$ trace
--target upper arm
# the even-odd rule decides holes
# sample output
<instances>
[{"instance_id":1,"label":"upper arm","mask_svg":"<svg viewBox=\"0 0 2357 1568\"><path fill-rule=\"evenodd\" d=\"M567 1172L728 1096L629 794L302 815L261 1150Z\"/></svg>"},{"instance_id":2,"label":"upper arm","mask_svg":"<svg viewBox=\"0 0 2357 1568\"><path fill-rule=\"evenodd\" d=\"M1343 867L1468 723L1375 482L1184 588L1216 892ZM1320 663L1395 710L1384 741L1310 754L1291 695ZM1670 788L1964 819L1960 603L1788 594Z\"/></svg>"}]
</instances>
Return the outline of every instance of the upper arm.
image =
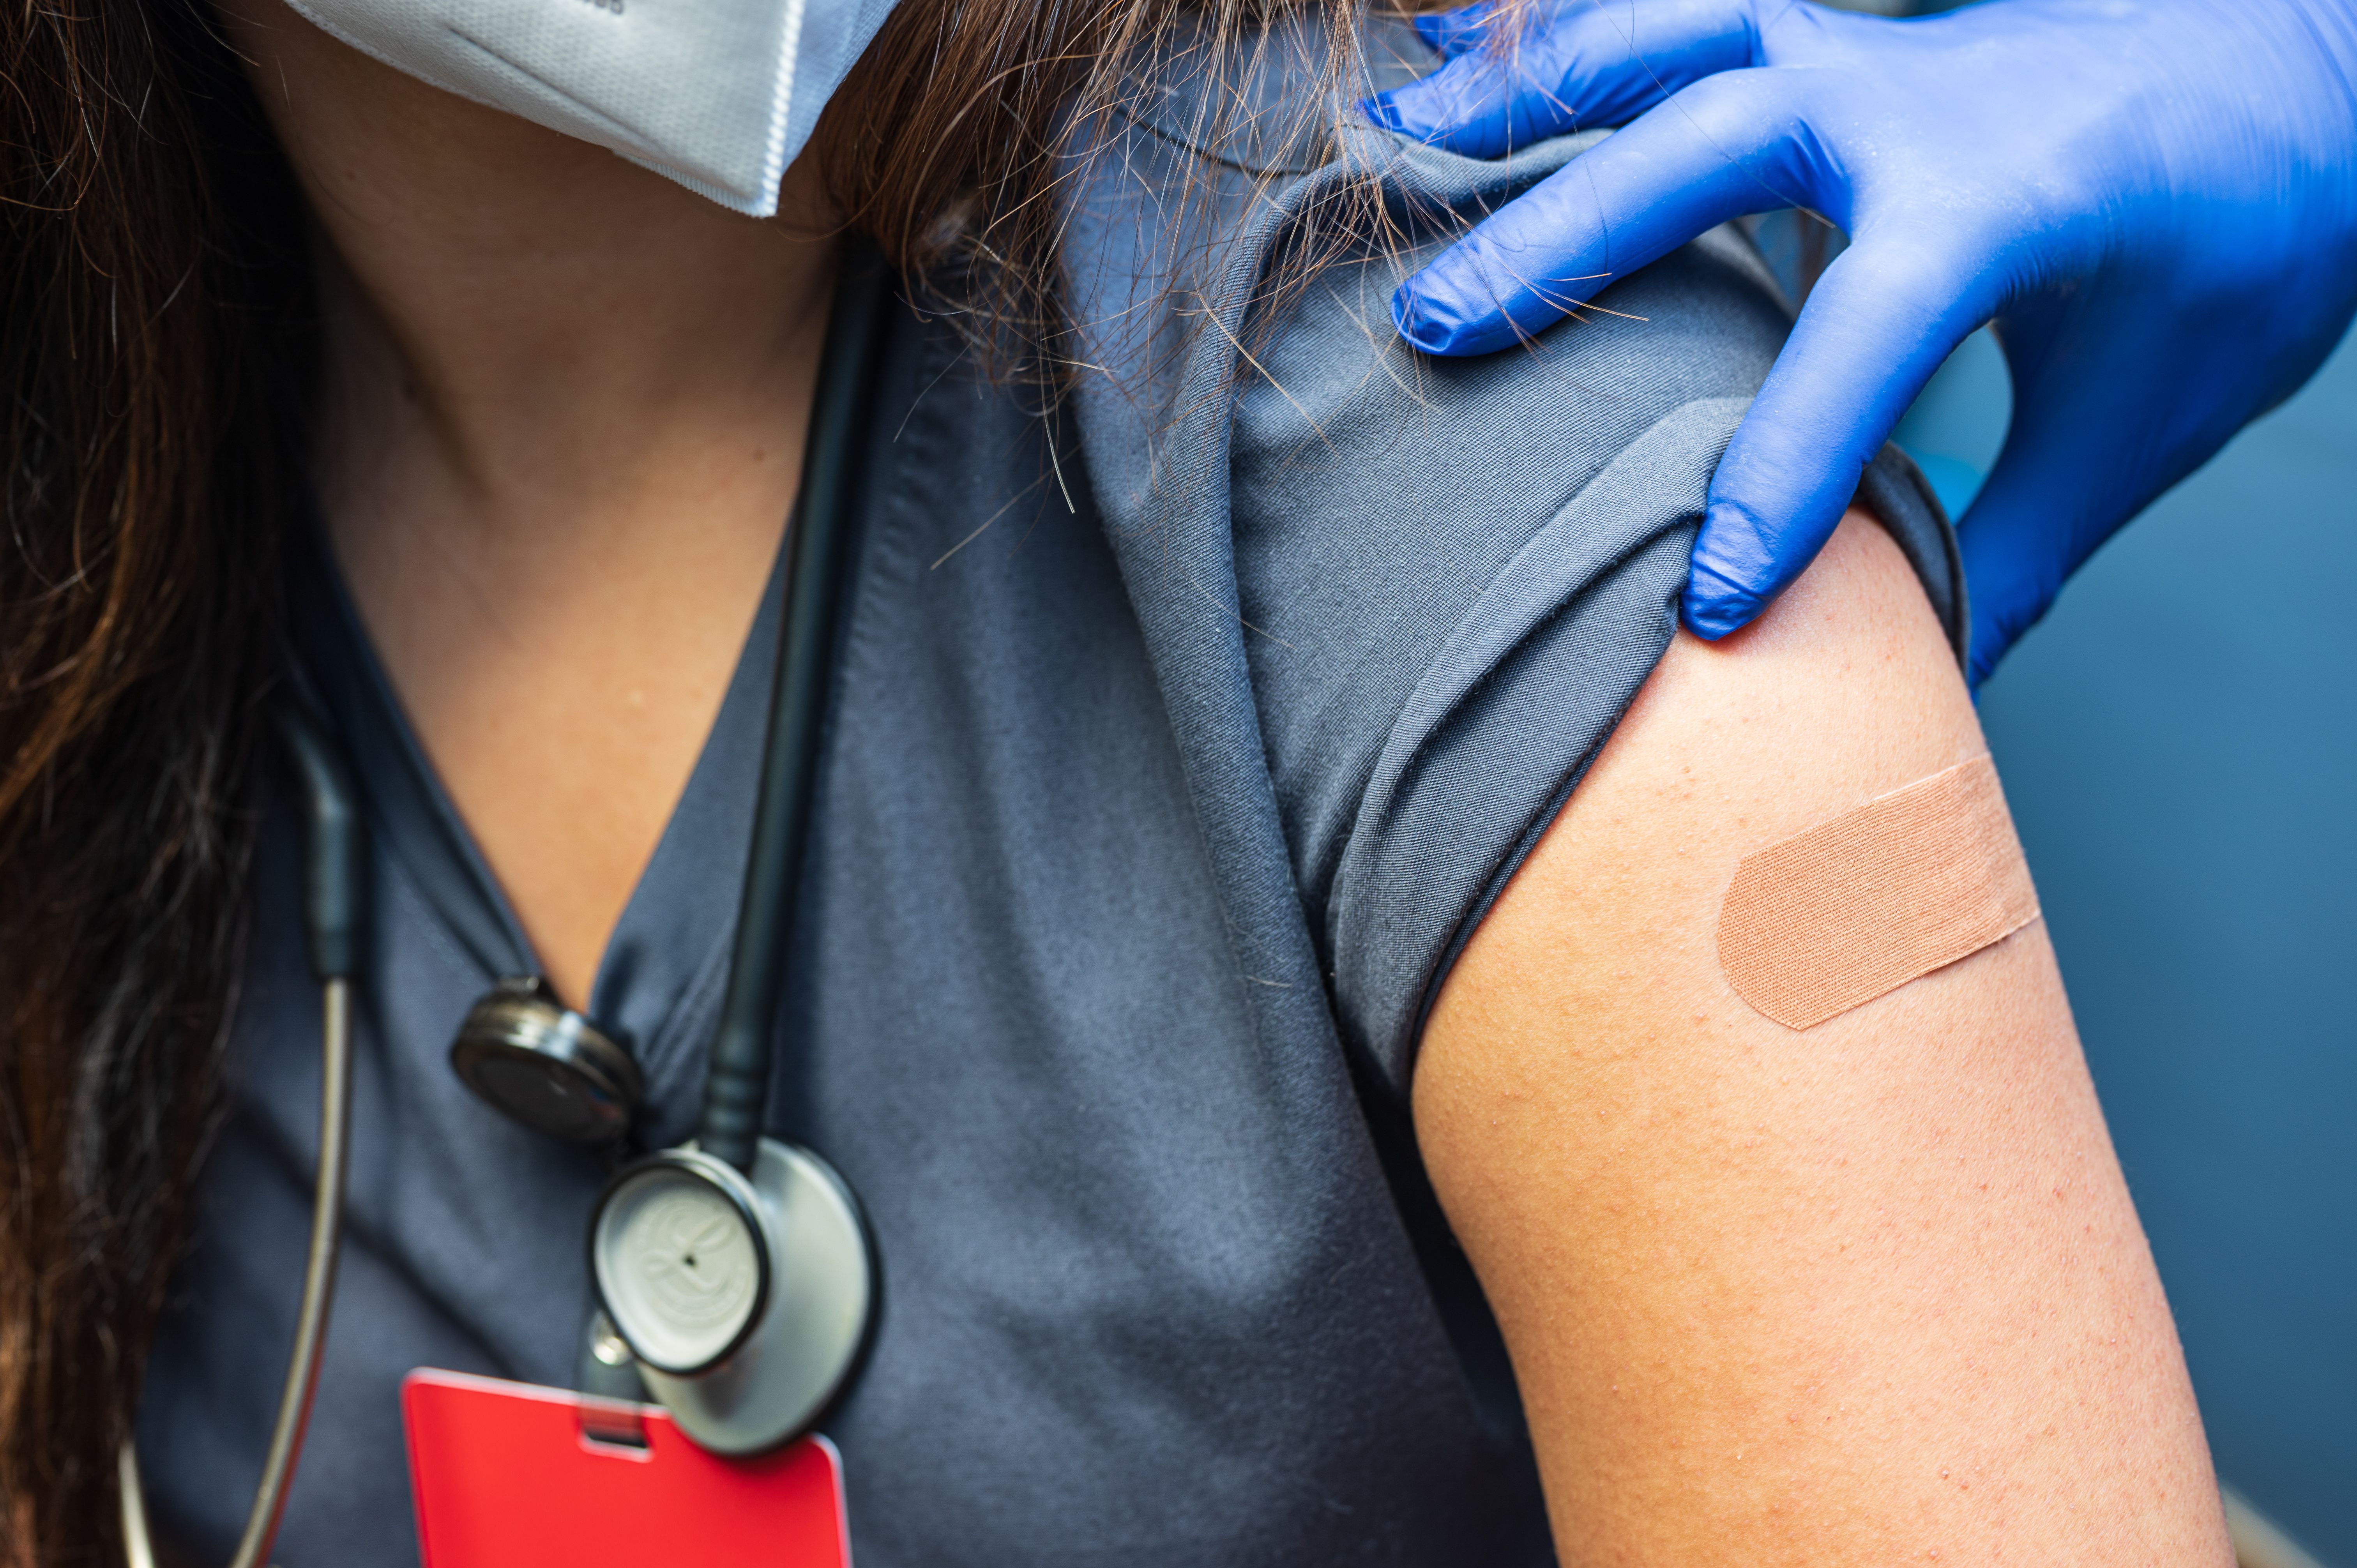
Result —
<instances>
[{"instance_id":1,"label":"upper arm","mask_svg":"<svg viewBox=\"0 0 2357 1568\"><path fill-rule=\"evenodd\" d=\"M1751 629L1714 646L1681 634L1583 782L1467 945L1430 1013L1412 1091L1416 1133L1437 1191L1490 1296L1515 1363L1564 1560L1686 1564L1931 1561L2217 1563L2230 1562L2204 1444L2169 1314L2089 1082L2042 922L1805 1032L1788 1029L1748 1007L1720 972L1714 939L1720 899L1743 855L1986 750L1952 655L1911 573L1881 530L1853 517L1809 575Z\"/></svg>"}]
</instances>

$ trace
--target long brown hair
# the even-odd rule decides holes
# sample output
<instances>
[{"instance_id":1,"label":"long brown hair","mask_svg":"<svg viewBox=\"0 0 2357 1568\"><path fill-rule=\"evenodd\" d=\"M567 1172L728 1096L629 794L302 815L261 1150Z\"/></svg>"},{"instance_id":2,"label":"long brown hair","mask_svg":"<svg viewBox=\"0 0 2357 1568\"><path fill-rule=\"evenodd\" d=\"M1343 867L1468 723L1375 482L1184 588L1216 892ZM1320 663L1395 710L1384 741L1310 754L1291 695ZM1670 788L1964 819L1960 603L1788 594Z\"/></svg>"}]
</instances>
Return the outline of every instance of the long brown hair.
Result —
<instances>
[{"instance_id":1,"label":"long brown hair","mask_svg":"<svg viewBox=\"0 0 2357 1568\"><path fill-rule=\"evenodd\" d=\"M317 349L304 201L205 0L16 0L0 22L0 1563L14 1568L120 1560L114 1471L218 1099L218 1069L240 969L265 703L275 671L283 553L305 472ZM1072 137L1118 108L1126 63L1169 44L1189 0L904 0L856 70L815 144L834 200L913 276L961 270L979 338L1038 339L1052 314L1056 227L1053 190ZM1191 5L1192 48L1238 38L1293 0L1214 0Z\"/></svg>"},{"instance_id":2,"label":"long brown hair","mask_svg":"<svg viewBox=\"0 0 2357 1568\"><path fill-rule=\"evenodd\" d=\"M299 200L237 72L197 11L121 0L12 5L0 39L0 374L5 392L0 554L0 1539L11 1564L84 1563L115 1548L113 1465L188 1198L238 964L259 697L271 673L278 551L302 441L308 285Z\"/></svg>"}]
</instances>

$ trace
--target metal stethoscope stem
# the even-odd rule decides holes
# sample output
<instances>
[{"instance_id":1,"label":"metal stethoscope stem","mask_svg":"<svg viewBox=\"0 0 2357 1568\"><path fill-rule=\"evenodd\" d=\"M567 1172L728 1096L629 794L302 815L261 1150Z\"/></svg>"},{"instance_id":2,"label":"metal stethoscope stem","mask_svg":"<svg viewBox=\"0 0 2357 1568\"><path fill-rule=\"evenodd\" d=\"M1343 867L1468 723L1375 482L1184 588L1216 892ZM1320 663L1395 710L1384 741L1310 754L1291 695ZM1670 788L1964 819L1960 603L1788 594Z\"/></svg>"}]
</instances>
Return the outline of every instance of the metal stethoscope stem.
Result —
<instances>
[{"instance_id":1,"label":"metal stethoscope stem","mask_svg":"<svg viewBox=\"0 0 2357 1568\"><path fill-rule=\"evenodd\" d=\"M343 1190L348 1165L350 1099L350 981L339 979L328 983L323 992L321 1141L307 1261L295 1339L262 1476L231 1568L263 1568L275 1536L316 1391L337 1266ZM126 1440L119 1455L124 1532L130 1568L155 1568L134 1445Z\"/></svg>"},{"instance_id":2,"label":"metal stethoscope stem","mask_svg":"<svg viewBox=\"0 0 2357 1568\"><path fill-rule=\"evenodd\" d=\"M278 711L278 735L291 771L301 787L306 811L305 901L310 964L322 987L320 1121L311 1230L296 1326L264 1468L231 1568L264 1568L273 1545L313 1404L334 1289L349 1161L351 1101L351 981L358 961L363 856L359 797L336 753L304 709L289 702ZM119 1453L119 1488L125 1550L130 1568L156 1568L134 1444L127 1437Z\"/></svg>"}]
</instances>

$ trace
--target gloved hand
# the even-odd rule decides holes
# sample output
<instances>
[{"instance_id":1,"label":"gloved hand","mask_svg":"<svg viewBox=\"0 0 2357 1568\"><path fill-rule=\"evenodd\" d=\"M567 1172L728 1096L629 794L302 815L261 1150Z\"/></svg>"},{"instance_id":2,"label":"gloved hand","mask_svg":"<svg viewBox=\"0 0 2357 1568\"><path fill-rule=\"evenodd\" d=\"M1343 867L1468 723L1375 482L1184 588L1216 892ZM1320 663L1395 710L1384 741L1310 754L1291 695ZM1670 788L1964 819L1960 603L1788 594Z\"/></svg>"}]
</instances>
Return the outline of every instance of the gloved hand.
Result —
<instances>
[{"instance_id":1,"label":"gloved hand","mask_svg":"<svg viewBox=\"0 0 2357 1568\"><path fill-rule=\"evenodd\" d=\"M1405 338L1428 352L1465 356L1502 349L1706 229L1739 214L1801 206L1842 225L1853 242L1827 269L1717 471L1683 607L1687 625L1710 639L1742 627L1805 568L1838 521L1862 470L1932 372L1966 334L1994 317L2013 375L2015 418L2001 458L1960 526L1973 608L1972 671L1975 682L2045 609L2067 575L2117 527L2313 373L2357 308L2357 0L1999 0L1931 19L1890 22L1793 0L1544 0L1519 41L1487 38L1507 14L1479 5L1417 24L1449 62L1426 79L1368 102L1378 124L1483 158L1573 128L1634 122L1500 211L1396 292L1394 317Z\"/></svg>"}]
</instances>

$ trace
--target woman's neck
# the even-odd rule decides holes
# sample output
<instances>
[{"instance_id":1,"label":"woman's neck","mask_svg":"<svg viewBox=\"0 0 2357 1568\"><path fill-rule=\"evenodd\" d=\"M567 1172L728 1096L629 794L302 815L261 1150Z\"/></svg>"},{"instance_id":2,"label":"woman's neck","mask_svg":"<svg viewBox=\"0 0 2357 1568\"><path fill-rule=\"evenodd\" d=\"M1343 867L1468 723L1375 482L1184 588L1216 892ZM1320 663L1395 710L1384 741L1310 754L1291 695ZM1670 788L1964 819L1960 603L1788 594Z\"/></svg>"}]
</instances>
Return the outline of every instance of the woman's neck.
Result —
<instances>
[{"instance_id":1,"label":"woman's neck","mask_svg":"<svg viewBox=\"0 0 2357 1568\"><path fill-rule=\"evenodd\" d=\"M333 40L273 0L238 0L230 24L320 221L328 371L317 476L337 555L412 723L563 995L582 1004L605 941L698 756L755 612L795 489L834 265L823 212L805 167L790 170L777 220L741 218L608 153L423 85Z\"/></svg>"}]
</instances>

